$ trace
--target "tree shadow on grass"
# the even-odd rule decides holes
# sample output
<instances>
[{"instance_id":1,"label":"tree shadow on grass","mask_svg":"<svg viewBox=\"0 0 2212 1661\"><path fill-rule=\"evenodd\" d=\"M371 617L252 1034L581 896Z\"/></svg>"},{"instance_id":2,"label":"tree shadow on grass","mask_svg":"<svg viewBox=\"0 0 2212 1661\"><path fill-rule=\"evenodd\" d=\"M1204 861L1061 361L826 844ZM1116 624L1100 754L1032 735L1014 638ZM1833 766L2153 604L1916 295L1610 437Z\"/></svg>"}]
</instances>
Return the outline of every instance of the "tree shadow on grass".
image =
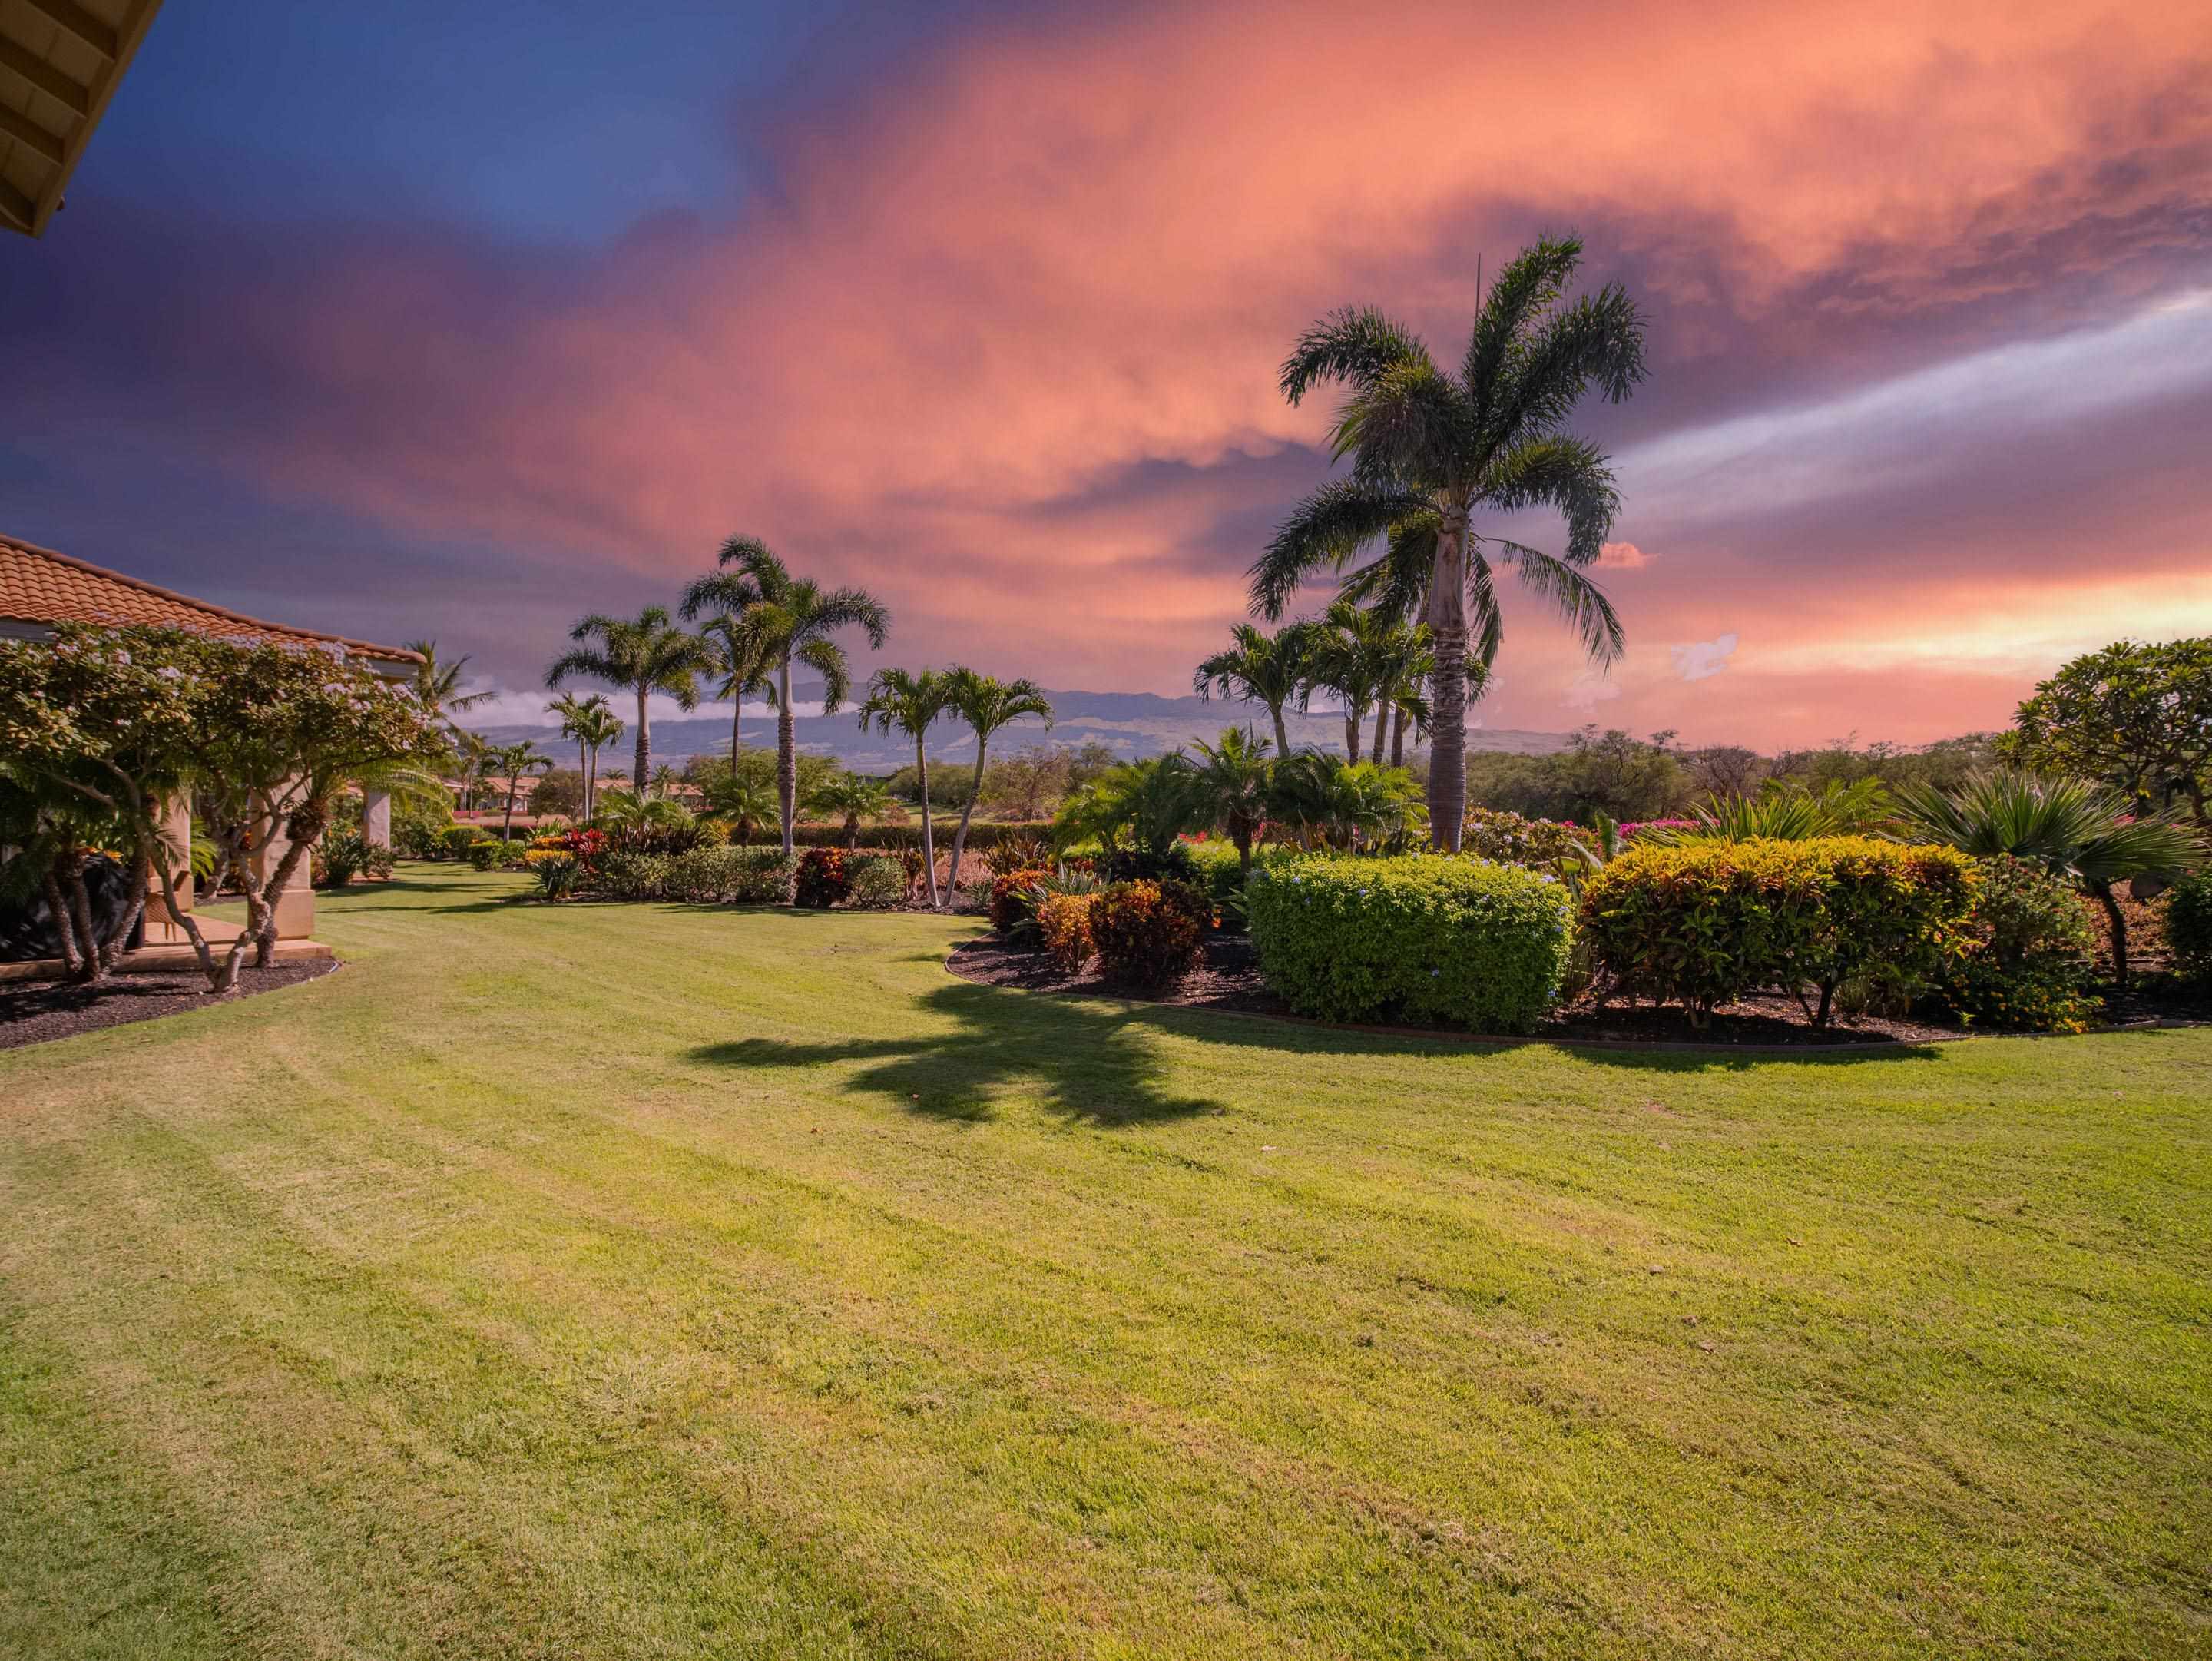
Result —
<instances>
[{"instance_id":1,"label":"tree shadow on grass","mask_svg":"<svg viewBox=\"0 0 2212 1661\"><path fill-rule=\"evenodd\" d=\"M1228 1110L1216 1099L1173 1095L1163 1087L1166 1070L1148 1037L1152 1012L1025 996L977 985L946 986L919 1000L928 1013L954 1021L952 1029L911 1037L848 1040L812 1043L750 1039L703 1045L690 1052L692 1059L732 1068L781 1068L860 1062L872 1063L850 1076L846 1089L883 1096L907 1110L951 1119L981 1121L993 1117L993 1097L1005 1088L1030 1086L1042 1090L1048 1111L1110 1128Z\"/></svg>"}]
</instances>

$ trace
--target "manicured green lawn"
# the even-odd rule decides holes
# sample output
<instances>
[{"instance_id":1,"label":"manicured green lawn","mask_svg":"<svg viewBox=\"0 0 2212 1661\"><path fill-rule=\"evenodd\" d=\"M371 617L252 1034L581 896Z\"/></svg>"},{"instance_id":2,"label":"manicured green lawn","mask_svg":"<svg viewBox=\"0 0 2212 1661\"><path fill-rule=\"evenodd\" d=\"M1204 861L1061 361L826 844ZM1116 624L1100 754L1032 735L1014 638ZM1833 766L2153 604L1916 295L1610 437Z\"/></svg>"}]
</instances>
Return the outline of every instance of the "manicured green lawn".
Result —
<instances>
[{"instance_id":1,"label":"manicured green lawn","mask_svg":"<svg viewBox=\"0 0 2212 1661\"><path fill-rule=\"evenodd\" d=\"M410 867L398 885L325 904L320 931L349 960L337 976L222 1009L0 1055L0 1656L2154 1656L2212 1649L2212 1030L1963 1045L1858 1061L1704 1059L1401 1042L979 989L946 976L940 958L972 925L926 919L507 904L520 879Z\"/></svg>"}]
</instances>

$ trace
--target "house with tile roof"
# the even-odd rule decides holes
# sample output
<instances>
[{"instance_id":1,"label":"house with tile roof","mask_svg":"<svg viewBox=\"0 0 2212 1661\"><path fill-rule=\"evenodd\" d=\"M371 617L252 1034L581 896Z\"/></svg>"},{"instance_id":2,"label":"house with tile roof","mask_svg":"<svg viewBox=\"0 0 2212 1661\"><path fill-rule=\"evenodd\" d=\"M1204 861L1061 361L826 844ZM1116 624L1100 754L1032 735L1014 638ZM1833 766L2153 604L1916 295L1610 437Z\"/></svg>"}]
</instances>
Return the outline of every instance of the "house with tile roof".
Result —
<instances>
[{"instance_id":1,"label":"house with tile roof","mask_svg":"<svg viewBox=\"0 0 2212 1661\"><path fill-rule=\"evenodd\" d=\"M0 638L47 639L60 624L169 626L229 641L295 642L321 648L394 680L410 679L422 658L412 651L250 617L0 532ZM280 897L276 914L281 954L311 955L314 892L301 881ZM147 907L144 944L155 954L185 938L161 907ZM372 791L364 799L363 835L389 843L389 796ZM190 804L179 802L172 812L171 836L188 845L191 832ZM276 839L258 852L263 861L280 861L288 844Z\"/></svg>"}]
</instances>

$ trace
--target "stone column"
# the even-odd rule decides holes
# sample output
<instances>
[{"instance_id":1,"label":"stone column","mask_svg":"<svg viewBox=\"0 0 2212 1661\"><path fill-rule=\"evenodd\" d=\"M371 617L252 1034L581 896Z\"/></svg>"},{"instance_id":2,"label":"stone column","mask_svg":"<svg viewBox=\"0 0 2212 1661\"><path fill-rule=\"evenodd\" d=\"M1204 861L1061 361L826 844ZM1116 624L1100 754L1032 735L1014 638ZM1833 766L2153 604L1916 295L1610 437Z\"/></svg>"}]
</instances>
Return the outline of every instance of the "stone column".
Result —
<instances>
[{"instance_id":1,"label":"stone column","mask_svg":"<svg viewBox=\"0 0 2212 1661\"><path fill-rule=\"evenodd\" d=\"M366 843L387 849L391 848L391 798L388 790L364 788L362 817L362 837Z\"/></svg>"}]
</instances>

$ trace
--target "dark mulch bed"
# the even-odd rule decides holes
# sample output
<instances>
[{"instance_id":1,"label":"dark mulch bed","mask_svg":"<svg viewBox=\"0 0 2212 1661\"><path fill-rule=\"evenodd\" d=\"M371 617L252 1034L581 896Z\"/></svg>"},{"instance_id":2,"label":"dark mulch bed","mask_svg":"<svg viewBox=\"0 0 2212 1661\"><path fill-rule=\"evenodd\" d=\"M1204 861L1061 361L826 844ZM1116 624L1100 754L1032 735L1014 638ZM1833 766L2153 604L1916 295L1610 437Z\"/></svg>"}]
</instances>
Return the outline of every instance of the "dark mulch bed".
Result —
<instances>
[{"instance_id":1,"label":"dark mulch bed","mask_svg":"<svg viewBox=\"0 0 2212 1661\"><path fill-rule=\"evenodd\" d=\"M171 1015L293 985L330 973L339 966L335 961L283 963L265 969L243 968L236 992L222 998L208 992L205 978L197 971L120 974L92 987L53 980L0 984L0 1050L49 1041L107 1027Z\"/></svg>"},{"instance_id":2,"label":"dark mulch bed","mask_svg":"<svg viewBox=\"0 0 2212 1661\"><path fill-rule=\"evenodd\" d=\"M1529 1036L1540 1039L1652 1045L1891 1047L1959 1039L1971 1035L1955 1025L1866 1016L1851 1021L1836 1016L1828 1030L1814 1030L1796 1001L1784 994L1762 994L1743 999L1718 1012L1706 1030L1692 1029L1680 1008L1577 1003L1559 1009ZM994 936L966 943L951 953L946 967L955 975L979 983L1047 992L1133 998L1172 1005L1298 1019L1286 1003L1261 983L1250 937L1218 934L1209 940L1205 964L1170 988L1148 993L1108 983L1093 970L1075 977L1063 974L1043 954L1010 948ZM2177 994L2151 987L2111 1002L2106 1019L2121 1025L2204 1017L2201 1002L2184 1004Z\"/></svg>"}]
</instances>

